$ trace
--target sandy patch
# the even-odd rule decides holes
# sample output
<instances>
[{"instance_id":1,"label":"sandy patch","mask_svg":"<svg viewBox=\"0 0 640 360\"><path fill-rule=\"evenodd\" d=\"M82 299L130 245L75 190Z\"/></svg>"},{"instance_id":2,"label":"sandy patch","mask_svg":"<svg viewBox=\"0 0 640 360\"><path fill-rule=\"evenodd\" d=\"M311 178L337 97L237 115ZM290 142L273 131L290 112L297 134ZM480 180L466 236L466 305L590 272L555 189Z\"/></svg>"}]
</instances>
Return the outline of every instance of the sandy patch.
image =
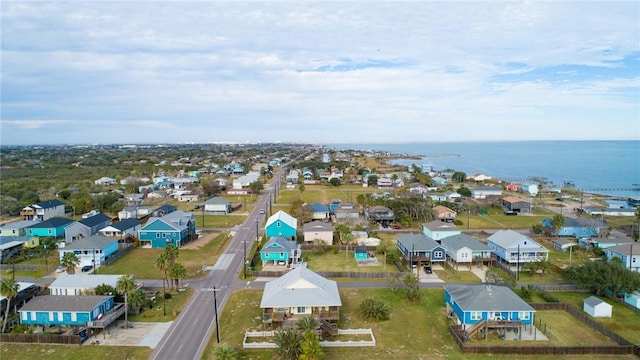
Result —
<instances>
[{"instance_id":1,"label":"sandy patch","mask_svg":"<svg viewBox=\"0 0 640 360\"><path fill-rule=\"evenodd\" d=\"M181 246L181 249L190 249L194 250L199 249L203 247L216 237L219 233L205 233L200 236L197 240L190 242L183 246Z\"/></svg>"}]
</instances>

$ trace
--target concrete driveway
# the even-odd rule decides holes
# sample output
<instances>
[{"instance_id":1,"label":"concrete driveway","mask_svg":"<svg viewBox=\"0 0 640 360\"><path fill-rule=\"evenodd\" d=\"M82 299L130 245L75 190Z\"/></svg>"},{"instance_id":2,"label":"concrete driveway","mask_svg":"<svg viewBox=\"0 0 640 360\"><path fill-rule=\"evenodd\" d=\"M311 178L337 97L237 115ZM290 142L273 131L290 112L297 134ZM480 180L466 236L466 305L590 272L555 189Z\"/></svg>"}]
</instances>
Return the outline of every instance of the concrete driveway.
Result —
<instances>
[{"instance_id":1,"label":"concrete driveway","mask_svg":"<svg viewBox=\"0 0 640 360\"><path fill-rule=\"evenodd\" d=\"M146 346L154 349L169 328L173 322L152 323L138 322L128 322L132 326L128 329L123 328L124 322L118 320L118 326L111 326L99 334L90 337L82 346L95 346L95 344L109 346Z\"/></svg>"}]
</instances>

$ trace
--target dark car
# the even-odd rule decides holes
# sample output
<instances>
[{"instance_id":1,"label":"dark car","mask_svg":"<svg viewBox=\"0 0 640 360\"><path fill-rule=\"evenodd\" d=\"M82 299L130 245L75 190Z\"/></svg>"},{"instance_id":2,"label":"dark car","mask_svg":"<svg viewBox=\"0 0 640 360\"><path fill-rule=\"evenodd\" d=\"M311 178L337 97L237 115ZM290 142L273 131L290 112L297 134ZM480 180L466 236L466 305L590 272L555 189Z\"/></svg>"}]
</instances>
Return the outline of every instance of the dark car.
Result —
<instances>
[{"instance_id":1,"label":"dark car","mask_svg":"<svg viewBox=\"0 0 640 360\"><path fill-rule=\"evenodd\" d=\"M81 266L81 271L83 272L87 272L92 270L93 268L93 266L91 265L86 265L82 267Z\"/></svg>"},{"instance_id":2,"label":"dark car","mask_svg":"<svg viewBox=\"0 0 640 360\"><path fill-rule=\"evenodd\" d=\"M514 216L518 215L517 212L511 211L507 211L506 210L505 215L510 216Z\"/></svg>"},{"instance_id":3,"label":"dark car","mask_svg":"<svg viewBox=\"0 0 640 360\"><path fill-rule=\"evenodd\" d=\"M426 274L432 274L432 268L429 266L424 266L424 270Z\"/></svg>"}]
</instances>

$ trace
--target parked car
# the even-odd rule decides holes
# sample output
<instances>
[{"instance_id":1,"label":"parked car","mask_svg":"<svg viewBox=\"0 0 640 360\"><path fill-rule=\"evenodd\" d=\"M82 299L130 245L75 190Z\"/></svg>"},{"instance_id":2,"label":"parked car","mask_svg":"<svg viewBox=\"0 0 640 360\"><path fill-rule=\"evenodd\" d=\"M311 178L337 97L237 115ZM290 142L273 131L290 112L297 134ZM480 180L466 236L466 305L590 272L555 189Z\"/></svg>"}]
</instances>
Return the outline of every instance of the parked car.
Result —
<instances>
[{"instance_id":1,"label":"parked car","mask_svg":"<svg viewBox=\"0 0 640 360\"><path fill-rule=\"evenodd\" d=\"M284 261L278 261L278 265L284 266L285 264L286 266L286 262Z\"/></svg>"},{"instance_id":2,"label":"parked car","mask_svg":"<svg viewBox=\"0 0 640 360\"><path fill-rule=\"evenodd\" d=\"M506 211L504 214L508 216L516 216L518 215L517 212L513 211Z\"/></svg>"},{"instance_id":3,"label":"parked car","mask_svg":"<svg viewBox=\"0 0 640 360\"><path fill-rule=\"evenodd\" d=\"M424 266L424 270L426 274L432 274L432 268L429 266Z\"/></svg>"},{"instance_id":4,"label":"parked car","mask_svg":"<svg viewBox=\"0 0 640 360\"><path fill-rule=\"evenodd\" d=\"M92 270L93 268L93 266L91 265L84 265L86 266L82 266L81 269L82 272L87 272Z\"/></svg>"},{"instance_id":5,"label":"parked car","mask_svg":"<svg viewBox=\"0 0 640 360\"><path fill-rule=\"evenodd\" d=\"M265 214L265 209L260 209L260 214Z\"/></svg>"},{"instance_id":6,"label":"parked car","mask_svg":"<svg viewBox=\"0 0 640 360\"><path fill-rule=\"evenodd\" d=\"M392 228L397 230L403 228L401 226L397 225L393 225L393 227Z\"/></svg>"}]
</instances>

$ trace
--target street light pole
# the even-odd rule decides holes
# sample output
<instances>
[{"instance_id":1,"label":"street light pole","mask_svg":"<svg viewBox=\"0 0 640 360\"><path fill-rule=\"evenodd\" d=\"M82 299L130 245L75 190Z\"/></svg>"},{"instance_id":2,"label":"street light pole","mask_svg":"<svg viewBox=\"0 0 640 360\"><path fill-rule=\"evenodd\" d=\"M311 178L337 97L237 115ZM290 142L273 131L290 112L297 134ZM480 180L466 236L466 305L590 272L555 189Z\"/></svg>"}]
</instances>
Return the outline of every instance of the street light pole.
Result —
<instances>
[{"instance_id":1,"label":"street light pole","mask_svg":"<svg viewBox=\"0 0 640 360\"><path fill-rule=\"evenodd\" d=\"M243 242L244 248L244 253L243 272L243 279L246 279L247 261L247 250L246 241L246 237L245 237Z\"/></svg>"}]
</instances>

